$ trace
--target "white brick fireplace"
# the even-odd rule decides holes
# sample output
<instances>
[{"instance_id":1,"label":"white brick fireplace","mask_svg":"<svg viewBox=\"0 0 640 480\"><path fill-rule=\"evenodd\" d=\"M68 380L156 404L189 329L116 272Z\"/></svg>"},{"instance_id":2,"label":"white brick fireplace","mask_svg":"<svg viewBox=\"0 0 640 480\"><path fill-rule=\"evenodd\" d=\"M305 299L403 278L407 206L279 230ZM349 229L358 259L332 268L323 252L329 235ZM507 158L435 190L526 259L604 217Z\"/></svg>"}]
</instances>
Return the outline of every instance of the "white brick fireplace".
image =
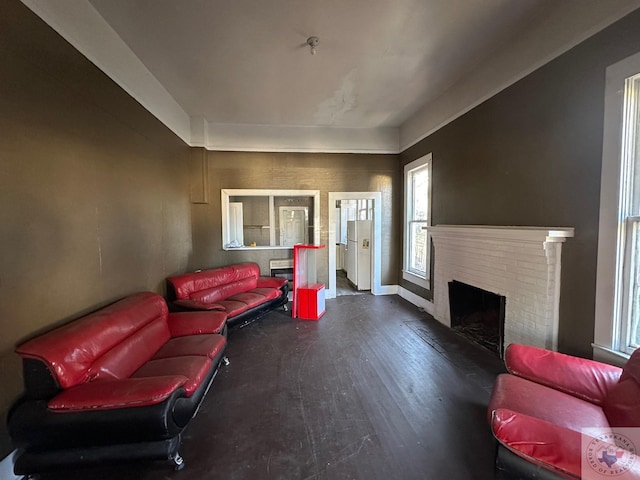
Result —
<instances>
[{"instance_id":1,"label":"white brick fireplace","mask_svg":"<svg viewBox=\"0 0 640 480\"><path fill-rule=\"evenodd\" d=\"M455 280L506 297L504 328L504 346L516 342L557 350L558 316L560 293L561 251L565 239L574 236L574 228L517 227L446 225L427 227L434 244L434 317L447 326L451 326L448 282Z\"/></svg>"}]
</instances>

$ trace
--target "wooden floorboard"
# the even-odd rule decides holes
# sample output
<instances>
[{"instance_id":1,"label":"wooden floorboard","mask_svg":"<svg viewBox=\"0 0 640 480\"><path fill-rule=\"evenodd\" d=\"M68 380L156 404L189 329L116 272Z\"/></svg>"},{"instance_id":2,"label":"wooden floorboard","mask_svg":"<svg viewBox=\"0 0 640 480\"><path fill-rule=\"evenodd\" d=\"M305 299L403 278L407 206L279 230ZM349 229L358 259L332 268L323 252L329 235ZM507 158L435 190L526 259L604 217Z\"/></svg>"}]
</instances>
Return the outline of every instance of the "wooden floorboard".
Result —
<instances>
[{"instance_id":1,"label":"wooden floorboard","mask_svg":"<svg viewBox=\"0 0 640 480\"><path fill-rule=\"evenodd\" d=\"M457 335L398 296L374 296L367 294L340 297L327 301L327 313L319 322L295 320L280 310L244 328L230 332L227 353L231 363L221 369L198 414L185 431L181 451L187 467L177 473L165 462L139 462L83 469L41 476L45 479L219 479L493 479L494 444L486 419L487 401L496 375L504 370L497 356Z\"/></svg>"},{"instance_id":2,"label":"wooden floorboard","mask_svg":"<svg viewBox=\"0 0 640 480\"><path fill-rule=\"evenodd\" d=\"M357 295L369 293L369 291L363 290L359 290L348 280L346 272L343 270L336 270L336 297L347 295Z\"/></svg>"}]
</instances>

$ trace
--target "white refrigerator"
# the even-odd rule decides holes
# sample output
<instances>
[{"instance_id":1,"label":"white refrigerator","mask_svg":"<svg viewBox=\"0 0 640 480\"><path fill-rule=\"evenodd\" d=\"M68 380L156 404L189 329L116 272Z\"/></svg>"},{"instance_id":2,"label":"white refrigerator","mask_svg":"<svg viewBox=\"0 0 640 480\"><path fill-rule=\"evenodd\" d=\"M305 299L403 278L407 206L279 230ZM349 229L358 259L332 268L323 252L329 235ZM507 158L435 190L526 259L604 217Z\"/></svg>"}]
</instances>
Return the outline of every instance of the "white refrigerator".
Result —
<instances>
[{"instance_id":1,"label":"white refrigerator","mask_svg":"<svg viewBox=\"0 0 640 480\"><path fill-rule=\"evenodd\" d=\"M347 221L347 249L345 253L347 269L347 277L351 283L355 285L358 290L371 290L371 236L372 222L369 220Z\"/></svg>"}]
</instances>

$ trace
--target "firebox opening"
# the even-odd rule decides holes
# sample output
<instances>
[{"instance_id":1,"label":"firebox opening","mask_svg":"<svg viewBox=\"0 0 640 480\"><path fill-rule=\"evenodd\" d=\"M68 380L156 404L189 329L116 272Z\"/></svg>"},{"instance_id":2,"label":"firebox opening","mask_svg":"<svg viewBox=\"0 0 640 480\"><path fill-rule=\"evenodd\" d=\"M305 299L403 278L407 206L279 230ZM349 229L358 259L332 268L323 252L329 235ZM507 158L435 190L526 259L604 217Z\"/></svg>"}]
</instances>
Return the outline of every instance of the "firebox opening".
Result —
<instances>
[{"instance_id":1,"label":"firebox opening","mask_svg":"<svg viewBox=\"0 0 640 480\"><path fill-rule=\"evenodd\" d=\"M504 337L503 332L504 327L505 305L506 297L454 280L449 283L449 299L451 323L451 328L466 337L502 357Z\"/></svg>"}]
</instances>

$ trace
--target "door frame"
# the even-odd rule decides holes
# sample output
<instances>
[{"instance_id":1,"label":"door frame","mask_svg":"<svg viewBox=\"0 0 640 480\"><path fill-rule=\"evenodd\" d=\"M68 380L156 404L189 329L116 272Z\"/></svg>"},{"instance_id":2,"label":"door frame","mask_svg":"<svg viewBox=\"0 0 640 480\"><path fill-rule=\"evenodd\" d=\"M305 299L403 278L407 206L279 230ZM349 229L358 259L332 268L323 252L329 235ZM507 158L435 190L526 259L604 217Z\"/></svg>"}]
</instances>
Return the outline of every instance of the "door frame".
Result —
<instances>
[{"instance_id":1,"label":"door frame","mask_svg":"<svg viewBox=\"0 0 640 480\"><path fill-rule=\"evenodd\" d=\"M373 253L371 275L371 292L375 295L379 295L383 294L381 286L381 245L382 213L381 202L382 196L382 192L328 192L328 220L329 232L328 239L329 255L328 288L326 291L326 298L336 298L336 252L335 248L336 242L336 200L357 200L362 199L373 200L373 212L372 227L373 233L371 242Z\"/></svg>"}]
</instances>

